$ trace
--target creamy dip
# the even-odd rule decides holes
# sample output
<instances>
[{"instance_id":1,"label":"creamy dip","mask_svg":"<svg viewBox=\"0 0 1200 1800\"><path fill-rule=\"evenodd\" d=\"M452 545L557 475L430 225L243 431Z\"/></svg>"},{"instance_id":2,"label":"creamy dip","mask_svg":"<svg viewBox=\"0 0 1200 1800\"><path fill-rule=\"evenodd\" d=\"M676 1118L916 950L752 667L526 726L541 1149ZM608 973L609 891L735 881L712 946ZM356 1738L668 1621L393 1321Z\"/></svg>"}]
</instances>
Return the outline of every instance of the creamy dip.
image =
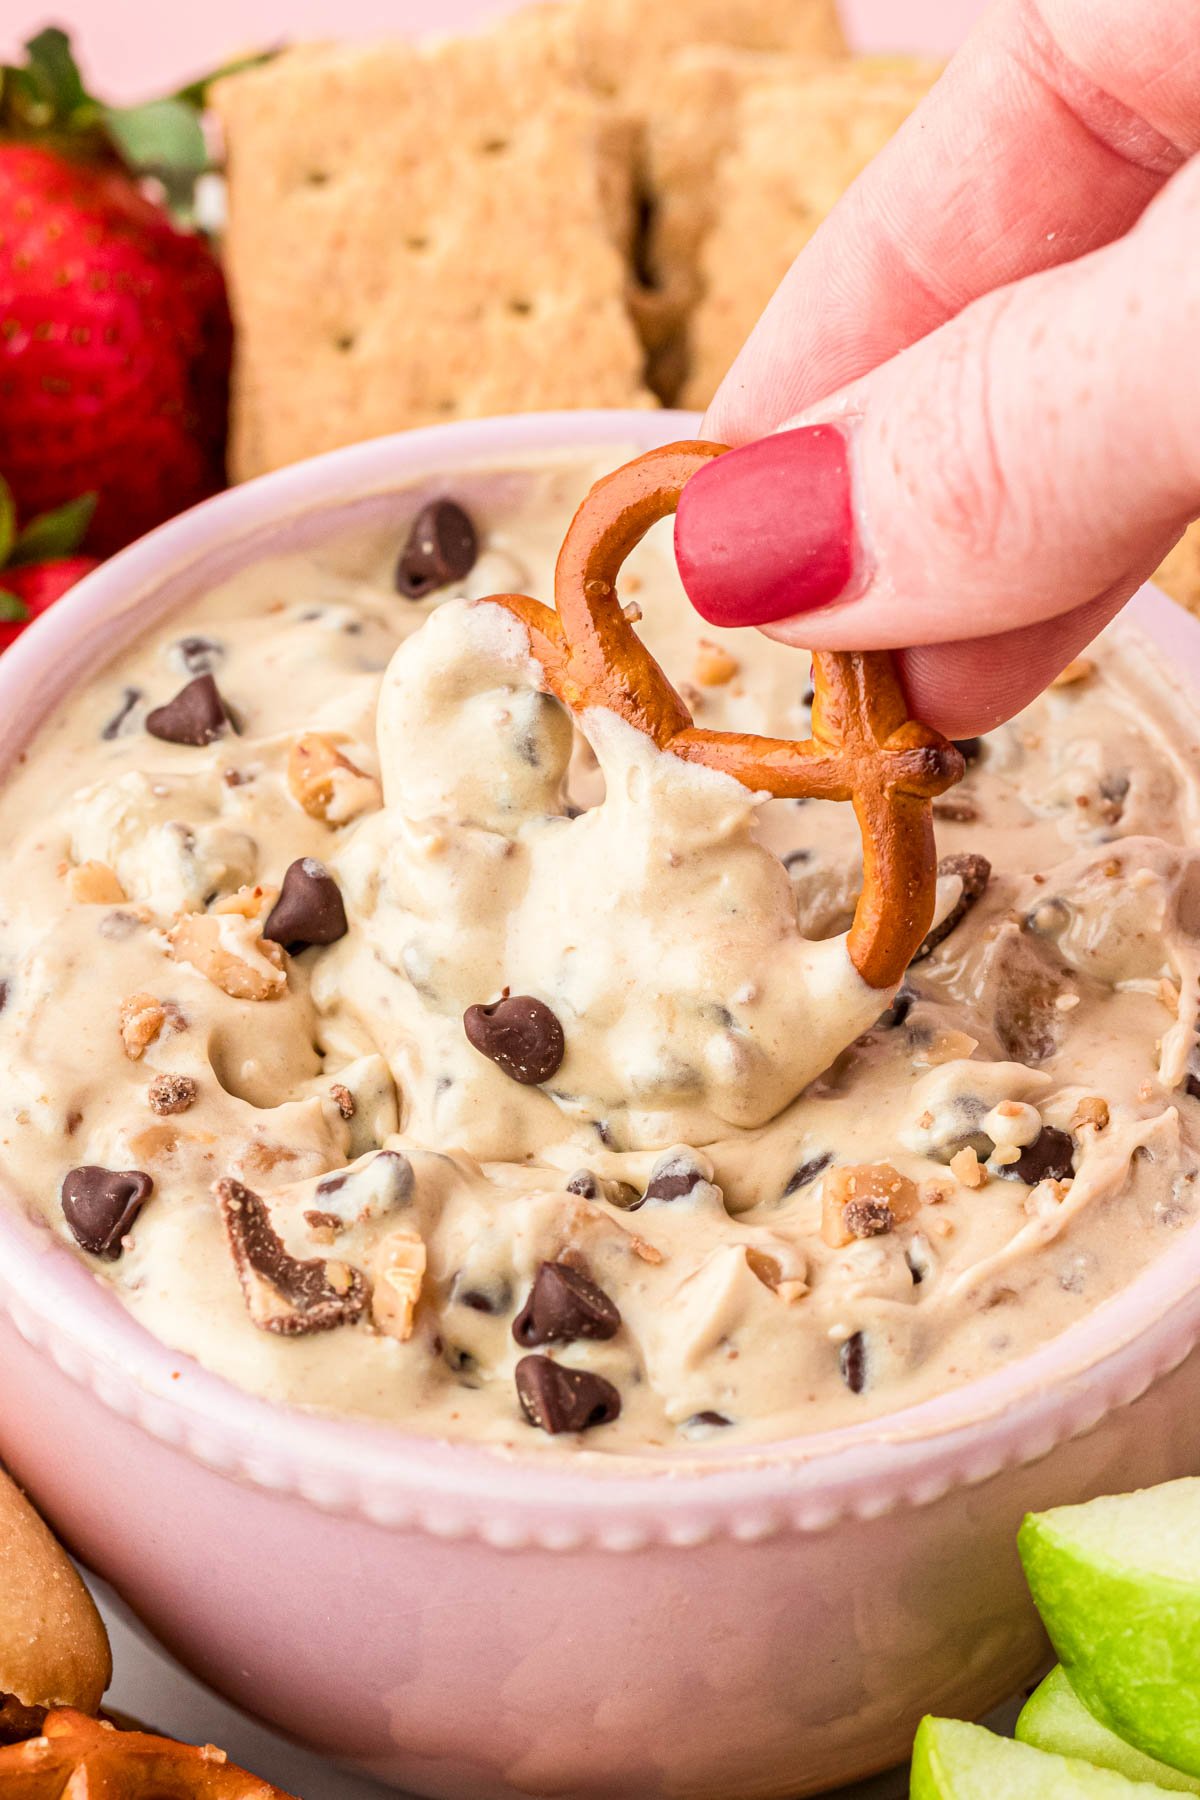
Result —
<instances>
[{"instance_id":1,"label":"creamy dip","mask_svg":"<svg viewBox=\"0 0 1200 1800\"><path fill-rule=\"evenodd\" d=\"M999 1366L1078 1319L1174 1244L1196 1214L1198 948L1198 758L1179 702L1139 637L1122 629L1012 724L969 746L967 779L934 807L943 866L936 929L896 996L867 989L844 952L861 857L849 807L767 800L659 751L609 713L571 719L540 691L522 627L481 596L514 589L550 599L553 559L572 510L601 466L594 458L465 475L444 487L469 513L479 544L470 571L425 593L417 499L397 495L393 522L248 566L122 655L51 718L0 798L1 1135L8 1185L166 1343L269 1398L492 1443L630 1453L783 1438L890 1412ZM679 588L665 526L633 555L621 591L644 611L640 630L705 726L808 735L808 660L757 635L701 626Z\"/></svg>"}]
</instances>

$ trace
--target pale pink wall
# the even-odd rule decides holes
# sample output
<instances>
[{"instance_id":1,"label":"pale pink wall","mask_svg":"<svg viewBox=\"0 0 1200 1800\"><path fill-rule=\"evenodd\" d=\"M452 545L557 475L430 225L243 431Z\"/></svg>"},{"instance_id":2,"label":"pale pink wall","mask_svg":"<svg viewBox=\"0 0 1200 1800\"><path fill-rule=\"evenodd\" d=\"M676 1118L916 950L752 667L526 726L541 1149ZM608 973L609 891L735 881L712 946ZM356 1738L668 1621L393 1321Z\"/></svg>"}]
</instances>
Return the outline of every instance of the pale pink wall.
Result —
<instances>
[{"instance_id":1,"label":"pale pink wall","mask_svg":"<svg viewBox=\"0 0 1200 1800\"><path fill-rule=\"evenodd\" d=\"M95 90L112 99L127 100L157 93L246 49L296 38L386 34L394 32L448 30L506 9L514 0L0 0L0 56L9 57L22 39L41 25L53 21L71 28ZM864 48L951 49L984 6L984 0L842 0L847 22ZM646 0L647 5L670 5L672 0Z\"/></svg>"}]
</instances>

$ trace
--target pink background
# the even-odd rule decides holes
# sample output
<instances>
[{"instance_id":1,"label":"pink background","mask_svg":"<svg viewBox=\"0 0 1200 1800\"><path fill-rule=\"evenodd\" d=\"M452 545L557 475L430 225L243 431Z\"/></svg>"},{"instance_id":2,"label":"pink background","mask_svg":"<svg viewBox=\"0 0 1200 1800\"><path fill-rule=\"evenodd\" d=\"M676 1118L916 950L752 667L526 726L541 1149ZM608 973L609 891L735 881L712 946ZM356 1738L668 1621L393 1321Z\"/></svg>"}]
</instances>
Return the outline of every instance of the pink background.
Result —
<instances>
[{"instance_id":1,"label":"pink background","mask_svg":"<svg viewBox=\"0 0 1200 1800\"><path fill-rule=\"evenodd\" d=\"M0 56L10 57L21 41L44 23L60 23L72 30L80 57L97 92L115 100L132 100L158 93L247 49L299 38L385 34L412 31L445 31L506 9L513 0L57 0L6 0L0 8ZM984 7L984 0L842 0L844 16L856 40L872 48L951 49ZM668 5L672 0L644 0L647 5Z\"/></svg>"}]
</instances>

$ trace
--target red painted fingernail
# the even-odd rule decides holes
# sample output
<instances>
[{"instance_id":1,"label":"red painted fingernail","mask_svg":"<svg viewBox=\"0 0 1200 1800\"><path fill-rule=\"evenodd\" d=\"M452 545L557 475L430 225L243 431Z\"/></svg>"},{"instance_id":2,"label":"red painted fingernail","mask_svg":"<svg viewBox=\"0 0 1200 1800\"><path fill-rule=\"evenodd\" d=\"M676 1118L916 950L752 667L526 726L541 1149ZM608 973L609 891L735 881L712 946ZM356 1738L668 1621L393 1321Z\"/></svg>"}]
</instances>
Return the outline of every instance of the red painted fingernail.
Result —
<instances>
[{"instance_id":1,"label":"red painted fingernail","mask_svg":"<svg viewBox=\"0 0 1200 1800\"><path fill-rule=\"evenodd\" d=\"M855 574L856 548L847 438L839 426L823 424L772 435L722 455L700 469L683 490L676 515L675 550L680 573L691 603L706 621L721 626L759 625L819 609L844 595Z\"/></svg>"}]
</instances>

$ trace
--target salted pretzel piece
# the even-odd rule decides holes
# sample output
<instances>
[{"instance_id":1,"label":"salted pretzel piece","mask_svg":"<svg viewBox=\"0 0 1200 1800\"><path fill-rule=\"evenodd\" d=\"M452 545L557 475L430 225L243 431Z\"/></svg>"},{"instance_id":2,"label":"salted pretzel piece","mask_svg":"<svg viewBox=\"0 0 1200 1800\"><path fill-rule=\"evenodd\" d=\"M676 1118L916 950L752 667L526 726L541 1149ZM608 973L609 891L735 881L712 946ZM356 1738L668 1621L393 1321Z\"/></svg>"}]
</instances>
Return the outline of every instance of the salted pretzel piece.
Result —
<instances>
[{"instance_id":1,"label":"salted pretzel piece","mask_svg":"<svg viewBox=\"0 0 1200 1800\"><path fill-rule=\"evenodd\" d=\"M655 523L675 510L686 481L727 446L688 440L650 451L595 484L567 530L555 573L555 609L522 594L490 596L523 621L548 690L576 714L594 706L613 710L671 754L733 776L751 790L781 797L813 797L852 802L862 834L864 881L847 941L853 965L872 987L895 987L933 921L936 863L930 801L961 778L964 761L953 743L910 717L891 654L814 652L813 737L799 741L697 728L687 707L626 618L617 595L617 576L626 557Z\"/></svg>"},{"instance_id":2,"label":"salted pretzel piece","mask_svg":"<svg viewBox=\"0 0 1200 1800\"><path fill-rule=\"evenodd\" d=\"M136 1731L126 1731L67 1708L48 1713L40 1735L0 1749L0 1796L13 1795L18 1800L126 1800L293 1800L285 1792L229 1763L222 1752L210 1746L196 1747Z\"/></svg>"}]
</instances>

